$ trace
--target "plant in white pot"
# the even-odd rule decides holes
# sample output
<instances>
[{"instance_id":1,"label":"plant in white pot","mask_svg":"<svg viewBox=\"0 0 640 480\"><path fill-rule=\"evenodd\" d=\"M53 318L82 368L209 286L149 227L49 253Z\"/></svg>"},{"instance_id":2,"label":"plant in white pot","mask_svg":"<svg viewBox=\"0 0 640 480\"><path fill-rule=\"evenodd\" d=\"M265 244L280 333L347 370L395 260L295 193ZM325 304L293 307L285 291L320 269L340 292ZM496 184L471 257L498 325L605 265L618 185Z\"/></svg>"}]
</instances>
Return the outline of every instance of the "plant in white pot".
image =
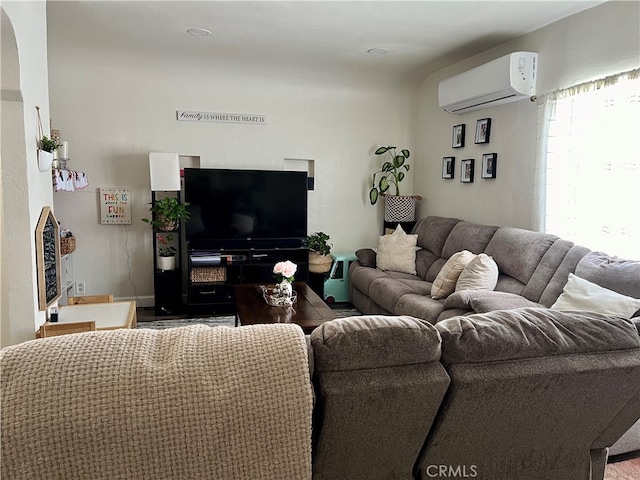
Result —
<instances>
[{"instance_id":1,"label":"plant in white pot","mask_svg":"<svg viewBox=\"0 0 640 480\"><path fill-rule=\"evenodd\" d=\"M48 170L51 166L54 159L54 152L60 145L54 140L45 135L44 134L38 142L38 167L40 171L44 171Z\"/></svg>"},{"instance_id":2,"label":"plant in white pot","mask_svg":"<svg viewBox=\"0 0 640 480\"><path fill-rule=\"evenodd\" d=\"M405 177L405 173L410 170L410 166L407 162L411 152L407 149L402 149L398 155L395 146L381 146L374 153L377 155L383 155L388 154L390 160L384 160L381 169L372 174L372 181L371 188L369 192L369 199L371 204L375 206L381 194L385 196L385 221L390 222L400 222L413 221L415 218L415 202L422 198L415 195L400 195L400 184ZM391 186L395 187L395 194L391 194L387 193Z\"/></svg>"},{"instance_id":3,"label":"plant in white pot","mask_svg":"<svg viewBox=\"0 0 640 480\"><path fill-rule=\"evenodd\" d=\"M173 235L169 234L170 235L157 235L156 238L158 243L157 268L164 271L175 270L176 266L176 259L177 249L169 243L173 241Z\"/></svg>"},{"instance_id":4,"label":"plant in white pot","mask_svg":"<svg viewBox=\"0 0 640 480\"><path fill-rule=\"evenodd\" d=\"M330 236L323 232L316 232L306 237L305 245L309 248L309 271L313 273L327 273L331 268L332 262L332 258L330 254L332 246L329 242Z\"/></svg>"}]
</instances>

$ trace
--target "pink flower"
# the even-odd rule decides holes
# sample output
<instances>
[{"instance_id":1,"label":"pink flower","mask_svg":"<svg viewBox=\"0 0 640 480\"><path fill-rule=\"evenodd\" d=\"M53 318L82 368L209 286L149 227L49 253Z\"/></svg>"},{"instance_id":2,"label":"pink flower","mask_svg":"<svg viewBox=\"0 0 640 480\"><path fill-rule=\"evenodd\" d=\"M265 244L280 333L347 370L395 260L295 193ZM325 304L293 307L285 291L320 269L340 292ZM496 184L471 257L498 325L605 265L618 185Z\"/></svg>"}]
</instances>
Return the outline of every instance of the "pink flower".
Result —
<instances>
[{"instance_id":1,"label":"pink flower","mask_svg":"<svg viewBox=\"0 0 640 480\"><path fill-rule=\"evenodd\" d=\"M293 282L293 278L297 270L297 265L291 261L287 260L287 261L278 263L273 267L273 272L278 279L285 279Z\"/></svg>"}]
</instances>

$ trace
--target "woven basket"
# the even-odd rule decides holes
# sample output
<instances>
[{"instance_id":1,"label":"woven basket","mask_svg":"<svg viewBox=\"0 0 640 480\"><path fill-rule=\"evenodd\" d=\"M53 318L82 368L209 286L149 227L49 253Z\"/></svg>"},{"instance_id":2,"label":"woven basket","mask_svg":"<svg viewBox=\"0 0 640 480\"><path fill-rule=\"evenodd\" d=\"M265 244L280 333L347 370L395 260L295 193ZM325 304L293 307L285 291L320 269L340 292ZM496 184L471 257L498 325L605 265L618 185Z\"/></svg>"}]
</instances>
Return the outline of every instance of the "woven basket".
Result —
<instances>
[{"instance_id":1,"label":"woven basket","mask_svg":"<svg viewBox=\"0 0 640 480\"><path fill-rule=\"evenodd\" d=\"M415 220L415 214L416 198L415 196L395 195L385 195L385 221L390 222L409 222Z\"/></svg>"},{"instance_id":2,"label":"woven basket","mask_svg":"<svg viewBox=\"0 0 640 480\"><path fill-rule=\"evenodd\" d=\"M313 251L309 251L309 272L316 273L325 273L330 271L333 259L332 259L331 255L322 255Z\"/></svg>"},{"instance_id":3,"label":"woven basket","mask_svg":"<svg viewBox=\"0 0 640 480\"><path fill-rule=\"evenodd\" d=\"M64 255L72 253L76 248L76 241L75 237L62 237L60 240L60 246L61 254Z\"/></svg>"},{"instance_id":4,"label":"woven basket","mask_svg":"<svg viewBox=\"0 0 640 480\"><path fill-rule=\"evenodd\" d=\"M226 267L193 267L190 274L192 283L203 283L226 282Z\"/></svg>"}]
</instances>

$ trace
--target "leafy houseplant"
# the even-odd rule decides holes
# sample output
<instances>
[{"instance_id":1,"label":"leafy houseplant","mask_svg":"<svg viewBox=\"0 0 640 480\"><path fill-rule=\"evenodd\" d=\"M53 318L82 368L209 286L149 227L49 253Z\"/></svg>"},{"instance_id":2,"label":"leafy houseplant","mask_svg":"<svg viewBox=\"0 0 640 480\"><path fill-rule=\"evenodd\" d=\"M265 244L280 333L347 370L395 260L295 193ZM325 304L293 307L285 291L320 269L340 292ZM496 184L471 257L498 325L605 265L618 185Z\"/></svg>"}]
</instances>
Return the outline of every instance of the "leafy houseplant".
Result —
<instances>
[{"instance_id":1,"label":"leafy houseplant","mask_svg":"<svg viewBox=\"0 0 640 480\"><path fill-rule=\"evenodd\" d=\"M330 254L331 249L332 245L329 241L330 240L330 236L322 232L317 232L308 236L305 243L307 247L311 250L316 252L322 255L326 255Z\"/></svg>"},{"instance_id":2,"label":"leafy houseplant","mask_svg":"<svg viewBox=\"0 0 640 480\"><path fill-rule=\"evenodd\" d=\"M391 159L384 162L380 170L376 172L372 175L372 187L369 193L370 203L373 205L377 203L380 194L384 194L393 184L395 187L395 195L400 195L399 183L405 178L405 172L410 171L410 166L404 162L410 157L410 152L406 149L402 149L399 155L396 152L396 146L381 146L375 152L376 155L382 155L388 153Z\"/></svg>"},{"instance_id":3,"label":"leafy houseplant","mask_svg":"<svg viewBox=\"0 0 640 480\"><path fill-rule=\"evenodd\" d=\"M159 244L158 247L158 255L161 257L171 257L177 255L177 250L174 246L169 244L169 242L173 241L173 235L170 234L165 237L161 235L157 235L157 240Z\"/></svg>"},{"instance_id":4,"label":"leafy houseplant","mask_svg":"<svg viewBox=\"0 0 640 480\"><path fill-rule=\"evenodd\" d=\"M39 143L39 148L44 151L52 153L60 146L56 141L52 139L45 135L43 135Z\"/></svg>"},{"instance_id":5,"label":"leafy houseplant","mask_svg":"<svg viewBox=\"0 0 640 480\"><path fill-rule=\"evenodd\" d=\"M330 236L322 232L317 232L306 237L305 245L309 248L309 271L313 273L324 273L330 270L333 261L330 252L333 244L329 243Z\"/></svg>"},{"instance_id":6,"label":"leafy houseplant","mask_svg":"<svg viewBox=\"0 0 640 480\"><path fill-rule=\"evenodd\" d=\"M165 231L172 231L177 229L180 222L190 219L190 213L186 207L190 205L188 202L181 203L174 197L164 197L150 204L149 210L152 214L153 219L143 218L142 221L146 222L158 230Z\"/></svg>"}]
</instances>

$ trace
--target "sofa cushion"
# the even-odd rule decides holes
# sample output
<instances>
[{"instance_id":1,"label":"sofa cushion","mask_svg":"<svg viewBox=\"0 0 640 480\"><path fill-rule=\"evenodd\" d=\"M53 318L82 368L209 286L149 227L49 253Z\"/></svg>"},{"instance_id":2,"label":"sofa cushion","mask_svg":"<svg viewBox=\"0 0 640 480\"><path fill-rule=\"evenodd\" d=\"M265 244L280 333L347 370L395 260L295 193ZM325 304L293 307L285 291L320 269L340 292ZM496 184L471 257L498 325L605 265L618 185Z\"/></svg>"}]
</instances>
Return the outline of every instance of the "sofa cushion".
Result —
<instances>
[{"instance_id":1,"label":"sofa cushion","mask_svg":"<svg viewBox=\"0 0 640 480\"><path fill-rule=\"evenodd\" d=\"M480 253L466 265L459 277L454 291L473 290L494 290L496 286L498 278L498 267L495 261L488 255Z\"/></svg>"},{"instance_id":2,"label":"sofa cushion","mask_svg":"<svg viewBox=\"0 0 640 480\"><path fill-rule=\"evenodd\" d=\"M442 361L446 364L491 362L549 356L578 354L640 348L640 339L634 326L629 320L597 313L579 312L563 312L546 309L530 308L503 310L482 314L451 318L437 323L435 327L442 337Z\"/></svg>"},{"instance_id":3,"label":"sofa cushion","mask_svg":"<svg viewBox=\"0 0 640 480\"><path fill-rule=\"evenodd\" d=\"M447 259L456 252L464 250L468 250L476 254L483 252L498 228L497 226L475 224L464 221L461 221L454 226L449 235L443 248L441 256Z\"/></svg>"},{"instance_id":4,"label":"sofa cushion","mask_svg":"<svg viewBox=\"0 0 640 480\"><path fill-rule=\"evenodd\" d=\"M517 280L523 284L527 284L536 268L547 251L558 238L557 236L510 227L501 227L495 233L484 253L493 257L499 268L500 272Z\"/></svg>"},{"instance_id":5,"label":"sofa cushion","mask_svg":"<svg viewBox=\"0 0 640 480\"><path fill-rule=\"evenodd\" d=\"M452 255L446 262L433 282L431 290L431 297L435 299L445 298L455 291L458 278L467 265L477 256L467 250L463 250Z\"/></svg>"},{"instance_id":6,"label":"sofa cushion","mask_svg":"<svg viewBox=\"0 0 640 480\"><path fill-rule=\"evenodd\" d=\"M444 309L443 304L443 300L436 300L427 295L422 295L415 293L410 293L404 295L397 300L395 307L394 314L399 315L407 315L421 319L434 325Z\"/></svg>"},{"instance_id":7,"label":"sofa cushion","mask_svg":"<svg viewBox=\"0 0 640 480\"><path fill-rule=\"evenodd\" d=\"M574 246L573 242L561 239L559 239L548 249L531 277L527 283L522 295L530 300L539 302L542 295L547 286L562 263L567 254Z\"/></svg>"},{"instance_id":8,"label":"sofa cushion","mask_svg":"<svg viewBox=\"0 0 640 480\"><path fill-rule=\"evenodd\" d=\"M632 317L636 311L640 310L640 300L617 293L581 278L573 274L569 274L568 281L557 301L551 307L550 309L564 311L582 311L597 312L605 314L618 315L628 318Z\"/></svg>"},{"instance_id":9,"label":"sofa cushion","mask_svg":"<svg viewBox=\"0 0 640 480\"><path fill-rule=\"evenodd\" d=\"M435 216L430 216L422 219L417 222L412 231L413 233L418 234L418 240L417 245L434 253L436 256L441 257L443 247L450 233L454 227L461 220L454 218L450 218Z\"/></svg>"},{"instance_id":10,"label":"sofa cushion","mask_svg":"<svg viewBox=\"0 0 640 480\"><path fill-rule=\"evenodd\" d=\"M567 252L561 263L541 295L538 301L549 308L557 299L561 293L563 288L567 281L569 273L574 273L577 265L580 261L590 250L586 247L575 245Z\"/></svg>"},{"instance_id":11,"label":"sofa cushion","mask_svg":"<svg viewBox=\"0 0 640 480\"><path fill-rule=\"evenodd\" d=\"M311 340L315 357L315 371L321 372L330 371L342 371L379 368L435 362L440 360L440 337L433 326L418 319L406 316L382 316L366 315L339 319L324 323L311 333Z\"/></svg>"},{"instance_id":12,"label":"sofa cushion","mask_svg":"<svg viewBox=\"0 0 640 480\"><path fill-rule=\"evenodd\" d=\"M621 294L636 298L640 298L640 261L627 260L609 256L601 252L590 252L583 257L576 267L575 274L579 277Z\"/></svg>"},{"instance_id":13,"label":"sofa cushion","mask_svg":"<svg viewBox=\"0 0 640 480\"><path fill-rule=\"evenodd\" d=\"M526 307L540 307L541 305L535 303L517 294L499 291L477 290L465 290L458 291L450 295L444 302L444 309L452 309L475 310L473 304L485 311L501 310ZM488 309L489 305L496 308ZM477 313L485 313L482 311L477 311Z\"/></svg>"},{"instance_id":14,"label":"sofa cushion","mask_svg":"<svg viewBox=\"0 0 640 480\"><path fill-rule=\"evenodd\" d=\"M494 292L501 295L499 296L473 297L470 300L470 305L473 311L477 313L486 313L498 310L508 310L527 307L541 308L545 307L543 305L533 302L521 296L504 292Z\"/></svg>"},{"instance_id":15,"label":"sofa cushion","mask_svg":"<svg viewBox=\"0 0 640 480\"><path fill-rule=\"evenodd\" d=\"M416 245L418 234L407 235L399 224L396 229L392 234L380 236L378 242L378 247L376 253L376 265L378 269L397 271L416 275Z\"/></svg>"},{"instance_id":16,"label":"sofa cushion","mask_svg":"<svg viewBox=\"0 0 640 480\"><path fill-rule=\"evenodd\" d=\"M362 266L367 267L376 268L376 253L373 249L369 248L360 249L355 252L357 260L359 261Z\"/></svg>"}]
</instances>

